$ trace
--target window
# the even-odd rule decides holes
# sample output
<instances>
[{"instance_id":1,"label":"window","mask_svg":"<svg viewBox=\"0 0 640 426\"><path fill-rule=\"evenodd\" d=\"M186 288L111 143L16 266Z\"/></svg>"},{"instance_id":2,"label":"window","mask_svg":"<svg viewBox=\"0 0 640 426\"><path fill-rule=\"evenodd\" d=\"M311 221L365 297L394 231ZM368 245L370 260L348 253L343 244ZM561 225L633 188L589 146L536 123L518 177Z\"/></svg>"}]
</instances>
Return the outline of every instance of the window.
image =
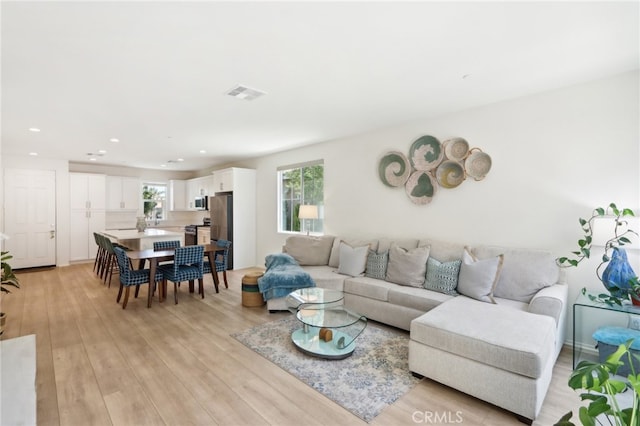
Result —
<instances>
[{"instance_id":1,"label":"window","mask_svg":"<svg viewBox=\"0 0 640 426\"><path fill-rule=\"evenodd\" d=\"M142 189L143 207L144 215L147 220L157 221L166 219L166 208L167 204L166 200L167 188L167 184L148 183L144 183Z\"/></svg>"},{"instance_id":2,"label":"window","mask_svg":"<svg viewBox=\"0 0 640 426\"><path fill-rule=\"evenodd\" d=\"M324 169L323 160L299 165L285 166L278 169L279 198L278 207L278 232L300 232L323 233L323 212L324 208L323 193ZM318 209L318 219L298 219L300 205L315 205Z\"/></svg>"}]
</instances>

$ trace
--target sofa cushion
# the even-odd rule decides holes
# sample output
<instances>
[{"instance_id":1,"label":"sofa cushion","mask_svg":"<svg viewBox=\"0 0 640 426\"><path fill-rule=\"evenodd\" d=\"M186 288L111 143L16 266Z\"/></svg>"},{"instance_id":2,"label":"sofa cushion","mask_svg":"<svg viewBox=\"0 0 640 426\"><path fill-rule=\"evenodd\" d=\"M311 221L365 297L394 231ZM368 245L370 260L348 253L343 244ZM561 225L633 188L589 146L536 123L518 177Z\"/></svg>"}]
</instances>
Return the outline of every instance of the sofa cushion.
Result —
<instances>
[{"instance_id":1,"label":"sofa cushion","mask_svg":"<svg viewBox=\"0 0 640 426\"><path fill-rule=\"evenodd\" d=\"M430 246L430 252L429 256L441 262L445 262L461 260L465 245L451 242L428 238L419 240L418 246Z\"/></svg>"},{"instance_id":2,"label":"sofa cushion","mask_svg":"<svg viewBox=\"0 0 640 426\"><path fill-rule=\"evenodd\" d=\"M326 265L322 266L304 266L303 269L308 272L316 283L317 288L318 287L335 290L343 291L344 287L344 282L347 277L348 276L339 274L335 269Z\"/></svg>"},{"instance_id":3,"label":"sofa cushion","mask_svg":"<svg viewBox=\"0 0 640 426\"><path fill-rule=\"evenodd\" d=\"M440 262L432 257L431 254L427 261L427 268L426 277L424 285L425 289L431 290L450 295L456 295L459 293L456 290L458 283L458 278L461 264L461 260L457 260L449 262Z\"/></svg>"},{"instance_id":4,"label":"sofa cushion","mask_svg":"<svg viewBox=\"0 0 640 426\"><path fill-rule=\"evenodd\" d=\"M327 265L333 243L334 236L301 236L295 235L287 238L284 249L286 253L290 255L301 265Z\"/></svg>"},{"instance_id":5,"label":"sofa cushion","mask_svg":"<svg viewBox=\"0 0 640 426\"><path fill-rule=\"evenodd\" d=\"M397 287L399 287L395 284L380 280L366 277L356 277L354 278L347 278L344 282L344 292L347 293L372 299L387 302L390 289Z\"/></svg>"},{"instance_id":6,"label":"sofa cushion","mask_svg":"<svg viewBox=\"0 0 640 426\"><path fill-rule=\"evenodd\" d=\"M548 251L528 249L509 248L486 246L473 247L472 253L479 259L485 259L493 257L499 254L504 254L504 262L502 270L493 294L498 297L529 303L533 297L539 290L557 283L559 279L559 268L555 261L555 257Z\"/></svg>"},{"instance_id":7,"label":"sofa cushion","mask_svg":"<svg viewBox=\"0 0 640 426\"><path fill-rule=\"evenodd\" d=\"M412 321L410 329L411 340L494 367L533 378L540 378L555 350L555 322L552 318L498 305L484 303L462 296L457 296Z\"/></svg>"},{"instance_id":8,"label":"sofa cushion","mask_svg":"<svg viewBox=\"0 0 640 426\"><path fill-rule=\"evenodd\" d=\"M417 248L419 240L417 239L409 239L411 238L403 239L393 239L383 238L378 241L378 249L377 247L378 252L388 251L394 243L399 246L403 248L408 250L410 249Z\"/></svg>"},{"instance_id":9,"label":"sofa cushion","mask_svg":"<svg viewBox=\"0 0 640 426\"><path fill-rule=\"evenodd\" d=\"M464 249L458 282L457 290L459 293L484 302L494 303L493 294L496 284L498 281L504 257L501 255L488 259L478 260L471 256L468 250Z\"/></svg>"},{"instance_id":10,"label":"sofa cushion","mask_svg":"<svg viewBox=\"0 0 640 426\"><path fill-rule=\"evenodd\" d=\"M353 247L341 241L340 248L340 259L338 273L351 276L358 276L363 274L365 270L367 261L367 257L369 249L369 245L366 245L358 247Z\"/></svg>"},{"instance_id":11,"label":"sofa cushion","mask_svg":"<svg viewBox=\"0 0 640 426\"><path fill-rule=\"evenodd\" d=\"M340 244L343 242L353 247L357 247L367 245L369 245L371 250L377 250L378 246L378 240L374 239L367 239L347 238L335 237L332 246L328 263L328 265L338 269L340 262Z\"/></svg>"},{"instance_id":12,"label":"sofa cushion","mask_svg":"<svg viewBox=\"0 0 640 426\"><path fill-rule=\"evenodd\" d=\"M388 290L388 303L418 310L425 312L430 310L453 297L452 296L429 290L422 288L396 285Z\"/></svg>"},{"instance_id":13,"label":"sofa cushion","mask_svg":"<svg viewBox=\"0 0 640 426\"><path fill-rule=\"evenodd\" d=\"M389 262L387 268L386 280L394 283L416 287L422 287L424 283L426 271L426 265L429 254L429 247L419 247L409 250L403 248L394 243L389 250Z\"/></svg>"},{"instance_id":14,"label":"sofa cushion","mask_svg":"<svg viewBox=\"0 0 640 426\"><path fill-rule=\"evenodd\" d=\"M383 280L386 278L386 274L388 262L388 250L382 253L378 253L372 250L368 250L368 254L366 268L365 272L365 276L369 277Z\"/></svg>"}]
</instances>

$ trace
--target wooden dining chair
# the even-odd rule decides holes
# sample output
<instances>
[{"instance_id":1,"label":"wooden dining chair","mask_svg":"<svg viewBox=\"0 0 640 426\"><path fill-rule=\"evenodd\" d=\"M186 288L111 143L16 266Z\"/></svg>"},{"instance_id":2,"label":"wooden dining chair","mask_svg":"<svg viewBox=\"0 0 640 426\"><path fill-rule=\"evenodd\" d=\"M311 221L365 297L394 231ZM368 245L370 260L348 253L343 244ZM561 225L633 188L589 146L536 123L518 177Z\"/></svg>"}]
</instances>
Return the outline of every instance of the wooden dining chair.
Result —
<instances>
[{"instance_id":1,"label":"wooden dining chair","mask_svg":"<svg viewBox=\"0 0 640 426\"><path fill-rule=\"evenodd\" d=\"M227 276L226 272L228 268L228 257L230 248L232 243L230 241L222 239L216 240L216 246L224 248L224 252L220 253L216 252L214 263L214 270L207 259L203 264L203 269L205 274L210 273L216 273L222 272L225 286L225 288L228 288ZM216 286L216 293L218 292L218 288Z\"/></svg>"},{"instance_id":2,"label":"wooden dining chair","mask_svg":"<svg viewBox=\"0 0 640 426\"><path fill-rule=\"evenodd\" d=\"M150 269L141 269L135 270L131 268L130 262L125 250L119 247L115 247L113 248L120 272L119 276L120 280L120 286L117 298L117 302L119 303L122 295L123 287L125 290L125 294L122 309L126 308L129 296L130 288L132 286L136 286L135 298L137 298L140 284L149 284L154 286L163 281L163 276L161 271L156 271L155 278L151 283L150 280ZM152 292L153 290L150 286L149 291Z\"/></svg>"},{"instance_id":3,"label":"wooden dining chair","mask_svg":"<svg viewBox=\"0 0 640 426\"><path fill-rule=\"evenodd\" d=\"M178 283L185 281L189 281L189 286L190 292L193 292L194 282L198 278L199 286L199 292L204 299L203 270L203 266L204 246L195 245L193 246L179 247L175 249L175 252L173 264L167 265L161 265L157 268L162 272L163 278L163 291L166 295L166 280L174 282L174 295L175 303L178 304Z\"/></svg>"}]
</instances>

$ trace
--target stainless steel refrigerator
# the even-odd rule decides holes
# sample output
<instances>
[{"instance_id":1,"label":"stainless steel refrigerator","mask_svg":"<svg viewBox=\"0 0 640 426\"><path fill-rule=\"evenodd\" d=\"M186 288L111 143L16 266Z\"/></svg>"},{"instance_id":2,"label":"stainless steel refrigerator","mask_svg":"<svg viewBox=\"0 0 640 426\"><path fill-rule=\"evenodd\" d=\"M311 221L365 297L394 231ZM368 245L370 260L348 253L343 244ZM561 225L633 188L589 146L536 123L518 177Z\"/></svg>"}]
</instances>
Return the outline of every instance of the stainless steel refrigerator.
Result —
<instances>
[{"instance_id":1,"label":"stainless steel refrigerator","mask_svg":"<svg viewBox=\"0 0 640 426\"><path fill-rule=\"evenodd\" d=\"M228 269L233 269L233 253L234 249L233 240L233 192L217 192L209 201L209 206L211 221L211 240L214 245L217 240L222 239L227 240L232 242L228 258Z\"/></svg>"}]
</instances>

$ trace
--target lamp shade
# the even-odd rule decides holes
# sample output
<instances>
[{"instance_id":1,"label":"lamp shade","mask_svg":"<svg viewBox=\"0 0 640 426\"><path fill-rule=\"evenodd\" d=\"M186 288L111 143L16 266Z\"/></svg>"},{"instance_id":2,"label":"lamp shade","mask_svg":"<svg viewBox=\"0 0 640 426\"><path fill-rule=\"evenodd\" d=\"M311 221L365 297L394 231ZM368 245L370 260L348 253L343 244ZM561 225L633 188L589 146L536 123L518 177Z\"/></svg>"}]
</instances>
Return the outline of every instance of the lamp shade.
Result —
<instances>
[{"instance_id":1,"label":"lamp shade","mask_svg":"<svg viewBox=\"0 0 640 426\"><path fill-rule=\"evenodd\" d=\"M299 211L298 218L301 219L318 219L318 207L315 205L301 205Z\"/></svg>"}]
</instances>

